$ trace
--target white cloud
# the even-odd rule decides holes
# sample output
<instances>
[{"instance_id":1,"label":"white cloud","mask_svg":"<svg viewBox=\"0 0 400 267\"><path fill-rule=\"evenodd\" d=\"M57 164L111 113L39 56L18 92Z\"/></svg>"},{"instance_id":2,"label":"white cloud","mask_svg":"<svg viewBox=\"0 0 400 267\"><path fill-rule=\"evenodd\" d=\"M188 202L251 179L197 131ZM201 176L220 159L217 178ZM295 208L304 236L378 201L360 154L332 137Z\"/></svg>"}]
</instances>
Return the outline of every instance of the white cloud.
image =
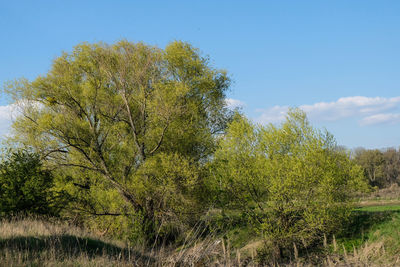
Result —
<instances>
[{"instance_id":1,"label":"white cloud","mask_svg":"<svg viewBox=\"0 0 400 267\"><path fill-rule=\"evenodd\" d=\"M400 114L386 113L379 113L381 114L377 114L365 117L360 122L361 125L365 125L382 124L393 124L400 123Z\"/></svg>"},{"instance_id":2,"label":"white cloud","mask_svg":"<svg viewBox=\"0 0 400 267\"><path fill-rule=\"evenodd\" d=\"M245 106L245 103L239 100L230 98L226 98L228 99L225 99L226 104L230 109L241 108Z\"/></svg>"},{"instance_id":3,"label":"white cloud","mask_svg":"<svg viewBox=\"0 0 400 267\"><path fill-rule=\"evenodd\" d=\"M325 121L336 121L341 119L353 117L356 118L361 117L360 124L363 125L369 125L381 123L400 123L400 113L386 113L389 111L393 111L400 108L400 97L394 97L390 98L380 97L351 96L353 97L344 97L340 98L336 101L330 102L320 102L309 105L302 105L298 107L306 112L309 118L314 121L324 122ZM259 110L261 114L257 120L258 122L265 123L282 121L288 109L288 106L273 106L275 107Z\"/></svg>"},{"instance_id":4,"label":"white cloud","mask_svg":"<svg viewBox=\"0 0 400 267\"><path fill-rule=\"evenodd\" d=\"M0 106L0 137L4 136L5 135L9 132L10 129L13 116L12 116L14 108L15 108L14 105L7 105L3 106Z\"/></svg>"},{"instance_id":5,"label":"white cloud","mask_svg":"<svg viewBox=\"0 0 400 267\"><path fill-rule=\"evenodd\" d=\"M11 120L11 114L13 109L13 105L6 105L4 106L0 106L0 120Z\"/></svg>"},{"instance_id":6,"label":"white cloud","mask_svg":"<svg viewBox=\"0 0 400 267\"><path fill-rule=\"evenodd\" d=\"M263 123L275 123L280 122L284 120L289 107L287 106L274 106L274 107L267 109L264 110L262 109L257 110L257 111L262 113L260 117L257 120L258 122Z\"/></svg>"},{"instance_id":7,"label":"white cloud","mask_svg":"<svg viewBox=\"0 0 400 267\"><path fill-rule=\"evenodd\" d=\"M345 118L356 116L364 116L373 114L398 107L400 103L400 97L387 98L379 97L374 97L355 96L351 97L346 97L340 98L334 102L322 102L316 103L312 105L303 105L299 107L306 112L311 119L322 121L335 121L340 119Z\"/></svg>"}]
</instances>

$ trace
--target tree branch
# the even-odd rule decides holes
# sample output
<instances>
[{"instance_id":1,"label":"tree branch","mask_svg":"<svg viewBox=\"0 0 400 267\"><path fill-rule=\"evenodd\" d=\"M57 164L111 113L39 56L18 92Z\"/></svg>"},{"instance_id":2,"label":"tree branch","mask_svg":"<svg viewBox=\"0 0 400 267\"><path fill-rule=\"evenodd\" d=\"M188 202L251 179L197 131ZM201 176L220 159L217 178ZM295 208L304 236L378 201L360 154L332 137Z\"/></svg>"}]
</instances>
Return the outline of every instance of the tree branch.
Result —
<instances>
[{"instance_id":1,"label":"tree branch","mask_svg":"<svg viewBox=\"0 0 400 267\"><path fill-rule=\"evenodd\" d=\"M161 145L166 131L169 125L167 121L167 123L166 125L163 129L162 133L158 142L156 146L151 150L149 154L152 155L158 150Z\"/></svg>"}]
</instances>

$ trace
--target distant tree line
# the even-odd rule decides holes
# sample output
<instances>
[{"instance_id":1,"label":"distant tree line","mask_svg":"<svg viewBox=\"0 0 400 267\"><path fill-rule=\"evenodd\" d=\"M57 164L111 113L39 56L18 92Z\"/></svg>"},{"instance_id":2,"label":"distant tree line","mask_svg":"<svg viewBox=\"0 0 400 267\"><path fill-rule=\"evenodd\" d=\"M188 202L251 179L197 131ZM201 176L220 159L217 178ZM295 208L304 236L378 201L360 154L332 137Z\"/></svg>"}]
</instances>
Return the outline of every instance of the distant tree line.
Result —
<instances>
[{"instance_id":1,"label":"distant tree line","mask_svg":"<svg viewBox=\"0 0 400 267\"><path fill-rule=\"evenodd\" d=\"M370 185L375 187L382 188L388 187L394 184L400 184L400 150L395 148L377 149L370 149L358 148L353 151L353 157L357 164L362 166L366 179L367 178Z\"/></svg>"}]
</instances>

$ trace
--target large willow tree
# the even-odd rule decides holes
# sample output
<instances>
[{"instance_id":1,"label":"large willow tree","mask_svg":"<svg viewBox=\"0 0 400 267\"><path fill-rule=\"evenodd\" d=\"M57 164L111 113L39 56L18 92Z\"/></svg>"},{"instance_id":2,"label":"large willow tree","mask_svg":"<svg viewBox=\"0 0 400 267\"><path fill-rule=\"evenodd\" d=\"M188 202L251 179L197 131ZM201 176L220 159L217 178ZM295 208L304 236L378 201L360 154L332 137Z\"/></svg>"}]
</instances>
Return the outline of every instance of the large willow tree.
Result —
<instances>
[{"instance_id":1,"label":"large willow tree","mask_svg":"<svg viewBox=\"0 0 400 267\"><path fill-rule=\"evenodd\" d=\"M64 174L61 183L74 200L73 208L78 211L96 216L115 216L139 213L142 219L138 224L150 226L150 233L154 227L178 218L194 218L190 215L194 210L195 196L201 181L201 167L215 149L215 136L224 130L230 115L225 106L225 93L229 86L229 80L225 72L213 69L206 58L202 57L197 50L187 43L173 42L163 50L140 43L122 41L112 45L83 43L75 47L71 53L64 53L54 61L48 73L31 81L21 80L8 87L7 91L13 96L22 114L14 122L15 140L38 151L48 164Z\"/></svg>"}]
</instances>

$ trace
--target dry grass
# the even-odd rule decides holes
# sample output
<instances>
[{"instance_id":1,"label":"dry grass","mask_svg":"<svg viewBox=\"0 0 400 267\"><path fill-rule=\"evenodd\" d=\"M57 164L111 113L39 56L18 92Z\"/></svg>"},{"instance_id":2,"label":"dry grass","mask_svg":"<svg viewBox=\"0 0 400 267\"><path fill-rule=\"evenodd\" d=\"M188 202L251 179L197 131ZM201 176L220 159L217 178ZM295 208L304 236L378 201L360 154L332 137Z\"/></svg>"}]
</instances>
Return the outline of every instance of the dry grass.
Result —
<instances>
[{"instance_id":1,"label":"dry grass","mask_svg":"<svg viewBox=\"0 0 400 267\"><path fill-rule=\"evenodd\" d=\"M211 237L203 239L198 239L198 234L202 231L200 227L192 232L187 238L183 246L178 249L165 247L148 251L131 248L120 241L113 241L59 221L53 220L52 221L34 218L15 218L13 219L0 221L0 266L243 266L244 261L240 258L232 258L233 253L230 249L229 242Z\"/></svg>"},{"instance_id":2,"label":"dry grass","mask_svg":"<svg viewBox=\"0 0 400 267\"><path fill-rule=\"evenodd\" d=\"M396 184L392 184L389 188L378 189L372 192L365 195L361 196L361 201L366 201L377 200L375 201L384 200L400 200L400 186Z\"/></svg>"},{"instance_id":3,"label":"dry grass","mask_svg":"<svg viewBox=\"0 0 400 267\"><path fill-rule=\"evenodd\" d=\"M142 266L143 260L147 259L138 252L126 247L123 243L109 240L89 233L79 228L70 226L64 223L56 221L51 222L44 220L28 218L22 219L15 218L10 220L4 220L0 221L0 265L5 266L136 266Z\"/></svg>"},{"instance_id":4,"label":"dry grass","mask_svg":"<svg viewBox=\"0 0 400 267\"><path fill-rule=\"evenodd\" d=\"M357 249L353 247L353 251L347 252L343 246L342 253L329 255L323 260L323 265L326 266L376 266L376 267L381 266L383 267L388 266L400 266L400 259L397 257L389 256L386 252L384 245L384 242L380 241L378 242L367 242L361 247Z\"/></svg>"},{"instance_id":5,"label":"dry grass","mask_svg":"<svg viewBox=\"0 0 400 267\"><path fill-rule=\"evenodd\" d=\"M188 235L184 245L177 249L164 247L160 249L147 251L131 248L122 242L110 240L58 221L52 221L37 219L25 219L0 220L0 266L134 266L257 266L257 249L263 244L256 241L239 250L231 248L229 241L212 237L199 240L198 235L202 228L195 229ZM400 265L400 259L396 256L389 256L382 241L368 242L348 252L337 244L334 238L329 245L325 241L326 251L334 250L328 253L300 256L296 246L294 246L293 257L288 263L271 263L267 266L391 266Z\"/></svg>"}]
</instances>

